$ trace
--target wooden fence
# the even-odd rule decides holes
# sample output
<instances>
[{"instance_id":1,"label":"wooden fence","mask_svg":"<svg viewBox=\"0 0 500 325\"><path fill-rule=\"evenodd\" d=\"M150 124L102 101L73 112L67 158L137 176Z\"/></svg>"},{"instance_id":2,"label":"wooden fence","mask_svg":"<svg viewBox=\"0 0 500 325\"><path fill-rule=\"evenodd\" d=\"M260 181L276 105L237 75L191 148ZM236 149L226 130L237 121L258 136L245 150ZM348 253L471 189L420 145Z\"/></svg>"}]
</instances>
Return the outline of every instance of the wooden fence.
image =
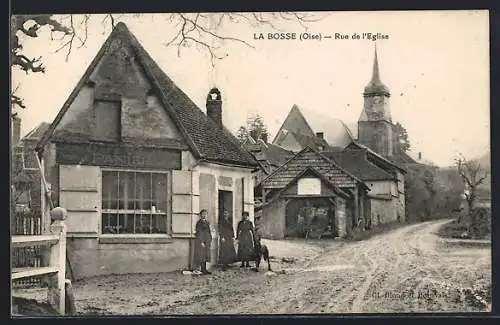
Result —
<instances>
[{"instance_id":1,"label":"wooden fence","mask_svg":"<svg viewBox=\"0 0 500 325\"><path fill-rule=\"evenodd\" d=\"M11 225L11 236L24 235L42 235L42 223L41 212L37 211L31 212L21 212L17 211L12 214ZM30 267L39 267L43 266L42 256L43 246L35 245L34 246L22 247L12 247L11 252L11 268L14 269ZM22 278L12 283L15 288L23 287L38 286L42 284L41 277L31 277L27 278Z\"/></svg>"},{"instance_id":2,"label":"wooden fence","mask_svg":"<svg viewBox=\"0 0 500 325\"><path fill-rule=\"evenodd\" d=\"M48 278L48 300L50 305L61 314L65 315L65 280L66 258L66 226L63 218L62 220L55 220L50 227L50 234L46 235L15 235L11 236L12 249L29 248L37 247L47 259L47 266L38 265L34 265L12 268L12 283L19 280L43 276Z\"/></svg>"}]
</instances>

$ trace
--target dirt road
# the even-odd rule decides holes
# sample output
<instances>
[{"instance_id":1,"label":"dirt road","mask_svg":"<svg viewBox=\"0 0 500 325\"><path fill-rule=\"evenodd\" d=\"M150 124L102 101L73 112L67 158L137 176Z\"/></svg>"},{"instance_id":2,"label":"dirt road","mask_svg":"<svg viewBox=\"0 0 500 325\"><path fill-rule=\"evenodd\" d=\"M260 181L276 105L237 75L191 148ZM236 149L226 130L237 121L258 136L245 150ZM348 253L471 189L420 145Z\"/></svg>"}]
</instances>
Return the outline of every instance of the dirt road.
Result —
<instances>
[{"instance_id":1,"label":"dirt road","mask_svg":"<svg viewBox=\"0 0 500 325\"><path fill-rule=\"evenodd\" d=\"M237 267L224 272L215 269L211 276L192 277L180 274L151 274L99 277L74 284L77 309L84 314L277 314L387 312L440 312L485 311L491 295L491 249L450 246L434 234L445 221L435 221L404 227L364 241L354 242L284 242L266 241L273 256L280 260L287 251L279 248L284 245L298 255L295 263L273 262L274 275L265 272L264 265L259 273Z\"/></svg>"}]
</instances>

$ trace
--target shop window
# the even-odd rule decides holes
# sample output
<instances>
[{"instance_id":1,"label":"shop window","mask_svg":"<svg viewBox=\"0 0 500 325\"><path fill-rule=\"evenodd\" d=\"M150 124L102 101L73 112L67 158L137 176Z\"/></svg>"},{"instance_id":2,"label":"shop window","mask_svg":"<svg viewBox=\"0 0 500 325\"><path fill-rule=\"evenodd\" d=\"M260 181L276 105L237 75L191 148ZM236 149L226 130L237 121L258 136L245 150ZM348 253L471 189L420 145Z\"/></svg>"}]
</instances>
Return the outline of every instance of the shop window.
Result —
<instances>
[{"instance_id":1,"label":"shop window","mask_svg":"<svg viewBox=\"0 0 500 325\"><path fill-rule=\"evenodd\" d=\"M129 171L103 170L102 175L102 234L152 234L167 233L167 199L168 195L167 191L168 173Z\"/></svg>"}]
</instances>

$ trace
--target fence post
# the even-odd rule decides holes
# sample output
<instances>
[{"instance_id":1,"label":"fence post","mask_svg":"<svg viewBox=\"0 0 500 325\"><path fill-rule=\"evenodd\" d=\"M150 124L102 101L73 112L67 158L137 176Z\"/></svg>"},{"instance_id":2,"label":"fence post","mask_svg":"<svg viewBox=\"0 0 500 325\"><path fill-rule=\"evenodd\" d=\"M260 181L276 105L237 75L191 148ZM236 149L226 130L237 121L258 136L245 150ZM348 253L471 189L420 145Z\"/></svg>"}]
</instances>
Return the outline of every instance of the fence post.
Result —
<instances>
[{"instance_id":1,"label":"fence post","mask_svg":"<svg viewBox=\"0 0 500 325\"><path fill-rule=\"evenodd\" d=\"M65 221L67 214L66 210L60 207L57 207L52 210L50 214L53 221L50 227L51 233L59 236L58 243L54 245L50 248L50 265L58 268L58 273L50 278L49 282L49 287L48 298L50 305L54 307L61 315L65 315L65 285L66 251L66 228Z\"/></svg>"}]
</instances>

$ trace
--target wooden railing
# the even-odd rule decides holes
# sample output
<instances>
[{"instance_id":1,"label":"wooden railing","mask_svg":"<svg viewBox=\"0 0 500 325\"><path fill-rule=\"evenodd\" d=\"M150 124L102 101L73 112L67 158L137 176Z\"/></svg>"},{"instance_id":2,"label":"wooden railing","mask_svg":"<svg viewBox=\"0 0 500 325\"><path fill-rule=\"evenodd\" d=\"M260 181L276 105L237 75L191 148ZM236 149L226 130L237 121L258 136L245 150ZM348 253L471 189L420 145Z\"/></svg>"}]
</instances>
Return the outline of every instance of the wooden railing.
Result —
<instances>
[{"instance_id":1,"label":"wooden railing","mask_svg":"<svg viewBox=\"0 0 500 325\"><path fill-rule=\"evenodd\" d=\"M11 213L11 235L42 235L42 215L41 211L16 211ZM43 265L42 252L45 247L33 246L11 248L11 268L39 267ZM15 288L36 286L40 286L42 284L41 277L28 277L30 278L17 279L13 284Z\"/></svg>"},{"instance_id":2,"label":"wooden railing","mask_svg":"<svg viewBox=\"0 0 500 325\"><path fill-rule=\"evenodd\" d=\"M66 212L60 208L55 208L51 213L53 220L54 220L50 227L50 234L44 235L15 235L11 237L12 248L41 246L45 247L47 259L49 261L48 266L32 267L13 268L11 277L12 281L20 279L44 275L48 276L48 303L63 316L65 313L65 284L66 262L66 227L65 222Z\"/></svg>"}]
</instances>

